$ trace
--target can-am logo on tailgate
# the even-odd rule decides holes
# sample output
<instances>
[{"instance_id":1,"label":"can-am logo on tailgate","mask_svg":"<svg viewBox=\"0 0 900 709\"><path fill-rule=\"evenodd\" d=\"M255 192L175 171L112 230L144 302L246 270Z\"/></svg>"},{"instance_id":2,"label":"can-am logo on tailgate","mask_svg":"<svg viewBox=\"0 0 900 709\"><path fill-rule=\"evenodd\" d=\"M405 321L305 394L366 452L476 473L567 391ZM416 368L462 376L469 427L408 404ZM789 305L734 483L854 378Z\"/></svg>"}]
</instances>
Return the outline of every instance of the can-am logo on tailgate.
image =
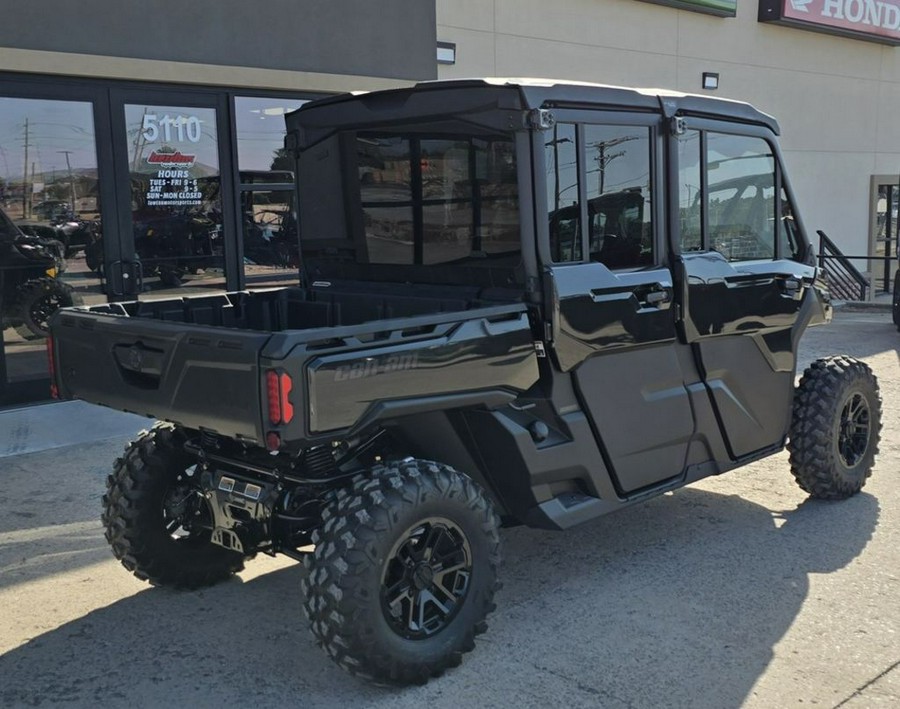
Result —
<instances>
[{"instance_id":1,"label":"can-am logo on tailgate","mask_svg":"<svg viewBox=\"0 0 900 709\"><path fill-rule=\"evenodd\" d=\"M369 357L355 363L340 366L335 370L334 381L338 382L359 379L380 374L408 370L416 368L418 363L418 353L406 353L381 357Z\"/></svg>"},{"instance_id":2,"label":"can-am logo on tailgate","mask_svg":"<svg viewBox=\"0 0 900 709\"><path fill-rule=\"evenodd\" d=\"M195 164L196 155L183 154L179 151L170 152L154 150L147 156L146 161L152 165L159 165L167 167L191 167Z\"/></svg>"}]
</instances>

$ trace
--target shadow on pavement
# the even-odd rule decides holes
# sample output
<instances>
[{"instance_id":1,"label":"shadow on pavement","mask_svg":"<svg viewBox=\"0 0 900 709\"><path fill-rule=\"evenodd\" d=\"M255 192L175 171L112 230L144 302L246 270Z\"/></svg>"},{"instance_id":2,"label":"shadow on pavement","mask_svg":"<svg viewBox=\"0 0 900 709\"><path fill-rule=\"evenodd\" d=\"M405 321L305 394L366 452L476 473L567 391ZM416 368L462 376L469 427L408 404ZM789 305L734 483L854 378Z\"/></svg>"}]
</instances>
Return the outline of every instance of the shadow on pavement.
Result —
<instances>
[{"instance_id":1,"label":"shadow on pavement","mask_svg":"<svg viewBox=\"0 0 900 709\"><path fill-rule=\"evenodd\" d=\"M504 585L489 631L460 667L426 686L399 690L374 688L353 679L331 664L305 630L299 585L302 567L286 568L243 582L238 578L205 591L180 593L150 588L48 632L0 657L0 706L68 702L80 705L191 706L302 706L479 707L614 706L740 707L773 656L773 648L795 620L808 594L811 574L826 574L846 566L862 551L878 523L879 502L867 493L837 505L810 501L780 514L737 497L690 488L562 534L518 528L505 531Z\"/></svg>"}]
</instances>

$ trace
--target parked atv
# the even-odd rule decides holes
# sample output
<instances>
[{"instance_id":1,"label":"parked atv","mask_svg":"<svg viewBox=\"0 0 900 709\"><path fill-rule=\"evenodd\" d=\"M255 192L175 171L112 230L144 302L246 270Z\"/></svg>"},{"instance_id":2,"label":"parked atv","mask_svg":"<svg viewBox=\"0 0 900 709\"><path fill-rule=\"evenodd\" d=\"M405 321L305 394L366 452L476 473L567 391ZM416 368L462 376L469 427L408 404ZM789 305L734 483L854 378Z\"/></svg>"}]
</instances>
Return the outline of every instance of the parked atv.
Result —
<instances>
[{"instance_id":1,"label":"parked atv","mask_svg":"<svg viewBox=\"0 0 900 709\"><path fill-rule=\"evenodd\" d=\"M71 258L80 251L85 251L94 238L94 233L99 225L97 221L81 220L67 203L59 201L47 201L34 206L31 218L16 220L15 225L27 235L59 241L63 245L65 258Z\"/></svg>"},{"instance_id":2,"label":"parked atv","mask_svg":"<svg viewBox=\"0 0 900 709\"><path fill-rule=\"evenodd\" d=\"M57 278L65 269L65 247L60 241L24 234L0 209L0 316L3 328L14 327L21 337L31 340L46 337L48 333L47 320L60 307L76 305L80 300L69 285Z\"/></svg>"}]
</instances>

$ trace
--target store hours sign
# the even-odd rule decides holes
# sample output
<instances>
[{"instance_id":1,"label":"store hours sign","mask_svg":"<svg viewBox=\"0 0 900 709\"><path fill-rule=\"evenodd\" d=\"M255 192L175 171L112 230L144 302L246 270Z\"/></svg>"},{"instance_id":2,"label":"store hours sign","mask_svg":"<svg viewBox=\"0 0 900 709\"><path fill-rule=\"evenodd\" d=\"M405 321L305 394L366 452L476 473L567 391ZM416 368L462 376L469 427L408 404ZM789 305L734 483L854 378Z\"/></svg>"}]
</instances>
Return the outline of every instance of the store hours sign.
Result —
<instances>
[{"instance_id":1,"label":"store hours sign","mask_svg":"<svg viewBox=\"0 0 900 709\"><path fill-rule=\"evenodd\" d=\"M171 144L199 144L202 135L200 119L196 116L144 113L141 137L147 147L151 148L145 159L148 166L155 169L149 180L149 188L146 195L146 206L155 207L200 206L202 202L202 193L191 169L195 166L196 155L193 151L174 148Z\"/></svg>"},{"instance_id":2,"label":"store hours sign","mask_svg":"<svg viewBox=\"0 0 900 709\"><path fill-rule=\"evenodd\" d=\"M900 45L900 0L760 0L758 18L759 22L767 22L844 36L892 45Z\"/></svg>"}]
</instances>

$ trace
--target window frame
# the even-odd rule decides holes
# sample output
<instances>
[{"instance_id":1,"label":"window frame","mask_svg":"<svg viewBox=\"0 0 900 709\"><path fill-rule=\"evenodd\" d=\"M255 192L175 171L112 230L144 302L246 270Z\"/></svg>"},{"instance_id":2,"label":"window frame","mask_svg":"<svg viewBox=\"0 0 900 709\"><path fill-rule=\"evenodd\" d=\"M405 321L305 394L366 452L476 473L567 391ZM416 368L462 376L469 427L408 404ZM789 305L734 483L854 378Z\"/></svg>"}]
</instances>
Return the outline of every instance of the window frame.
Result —
<instances>
[{"instance_id":1,"label":"window frame","mask_svg":"<svg viewBox=\"0 0 900 709\"><path fill-rule=\"evenodd\" d=\"M585 150L585 126L639 127L647 130L649 145L650 213L651 242L653 247L653 258L650 263L609 269L616 272L626 272L660 267L668 262L668 249L663 236L665 232L666 197L658 191L662 181L665 150L662 126L664 120L657 112L621 111L610 111L599 109L559 109L553 111L556 123L575 124L578 166L579 225L581 249L581 259L571 261L554 261L551 254L546 181L549 177L544 147L548 130L533 131L532 144L532 156L535 176L544 176L535 182L535 214L539 256L543 264L554 268L593 263L603 265L590 259L590 232L585 227L588 223L587 182L587 170Z\"/></svg>"},{"instance_id":2,"label":"window frame","mask_svg":"<svg viewBox=\"0 0 900 709\"><path fill-rule=\"evenodd\" d=\"M775 261L785 259L808 263L810 258L810 244L805 226L796 209L796 198L791 188L788 177L784 169L784 158L775 136L767 127L748 124L739 124L702 118L686 117L685 122L686 131L696 130L700 132L700 174L701 186L701 250L682 252L680 222L677 212L672 220L673 231L670 246L674 255L705 253L712 251L709 240L709 217L707 204L709 196L708 173L708 155L707 134L714 133L761 139L766 143L774 160L774 248L772 257L729 261L737 264L742 263ZM784 227L780 218L783 206L782 193L792 208L793 217L802 248L796 259L784 253ZM679 136L673 136L673 148L669 153L670 159L676 162L673 172L680 176L680 165L677 161L678 157L677 142ZM675 199L674 209L679 207L679 201Z\"/></svg>"}]
</instances>

